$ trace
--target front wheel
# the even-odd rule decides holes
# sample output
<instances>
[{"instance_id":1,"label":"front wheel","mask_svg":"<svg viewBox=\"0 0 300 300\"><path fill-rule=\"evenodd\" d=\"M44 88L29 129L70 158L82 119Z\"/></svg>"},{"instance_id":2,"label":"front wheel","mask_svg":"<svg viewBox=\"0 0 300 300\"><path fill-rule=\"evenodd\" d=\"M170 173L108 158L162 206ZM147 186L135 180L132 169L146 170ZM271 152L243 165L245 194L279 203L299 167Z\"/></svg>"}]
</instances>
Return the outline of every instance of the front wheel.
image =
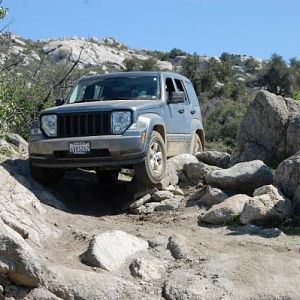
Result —
<instances>
[{"instance_id":1,"label":"front wheel","mask_svg":"<svg viewBox=\"0 0 300 300\"><path fill-rule=\"evenodd\" d=\"M166 153L165 144L163 139L161 135L157 132L153 130L148 146L147 154L145 160L141 163L135 166L135 175L137 180L141 183L149 187L154 186L160 183L164 176L166 168Z\"/></svg>"},{"instance_id":2,"label":"front wheel","mask_svg":"<svg viewBox=\"0 0 300 300\"><path fill-rule=\"evenodd\" d=\"M30 161L30 172L32 177L36 180L45 185L50 185L57 184L63 179L65 172L65 170L60 168L46 168L34 166Z\"/></svg>"}]
</instances>

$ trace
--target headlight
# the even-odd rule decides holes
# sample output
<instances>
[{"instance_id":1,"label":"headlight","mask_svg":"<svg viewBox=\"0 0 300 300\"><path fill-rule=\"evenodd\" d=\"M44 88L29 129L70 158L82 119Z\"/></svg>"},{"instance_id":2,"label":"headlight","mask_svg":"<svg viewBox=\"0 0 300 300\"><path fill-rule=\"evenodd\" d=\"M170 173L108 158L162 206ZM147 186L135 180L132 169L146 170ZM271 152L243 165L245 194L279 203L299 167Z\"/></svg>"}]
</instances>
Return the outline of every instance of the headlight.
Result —
<instances>
[{"instance_id":1,"label":"headlight","mask_svg":"<svg viewBox=\"0 0 300 300\"><path fill-rule=\"evenodd\" d=\"M41 117L41 127L47 136L52 137L58 136L57 135L57 116L55 115L45 115Z\"/></svg>"},{"instance_id":2,"label":"headlight","mask_svg":"<svg viewBox=\"0 0 300 300\"><path fill-rule=\"evenodd\" d=\"M128 128L131 124L131 112L127 111L117 111L112 113L111 117L112 133L115 134L123 134Z\"/></svg>"}]
</instances>

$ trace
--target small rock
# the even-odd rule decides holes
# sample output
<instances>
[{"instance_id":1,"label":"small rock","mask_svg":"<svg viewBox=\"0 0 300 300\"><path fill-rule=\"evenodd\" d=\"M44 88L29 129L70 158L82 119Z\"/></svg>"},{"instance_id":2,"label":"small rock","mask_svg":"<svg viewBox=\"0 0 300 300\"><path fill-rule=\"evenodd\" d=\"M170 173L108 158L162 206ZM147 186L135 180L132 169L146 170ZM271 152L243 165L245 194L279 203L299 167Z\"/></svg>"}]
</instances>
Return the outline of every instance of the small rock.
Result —
<instances>
[{"instance_id":1,"label":"small rock","mask_svg":"<svg viewBox=\"0 0 300 300\"><path fill-rule=\"evenodd\" d=\"M155 192L151 197L151 200L157 202L162 201L168 199L172 199L174 195L173 194L172 192L168 191L159 191Z\"/></svg>"},{"instance_id":2,"label":"small rock","mask_svg":"<svg viewBox=\"0 0 300 300\"><path fill-rule=\"evenodd\" d=\"M167 247L167 249L169 249L172 255L175 259L185 259L189 258L192 250L192 248L187 245L187 241L185 237L181 235L177 234L174 235L169 237L169 241Z\"/></svg>"},{"instance_id":3,"label":"small rock","mask_svg":"<svg viewBox=\"0 0 300 300\"><path fill-rule=\"evenodd\" d=\"M123 265L127 258L136 253L140 251L146 251L148 247L148 243L141 239L122 231L116 230L111 231L107 231L95 236L91 241L88 249L81 257L83 261L90 265L102 268L106 270L111 271L116 270Z\"/></svg>"},{"instance_id":4,"label":"small rock","mask_svg":"<svg viewBox=\"0 0 300 300\"><path fill-rule=\"evenodd\" d=\"M148 243L151 248L162 247L167 248L168 241L168 237L166 236L161 235L159 236L158 236L152 239L148 240Z\"/></svg>"},{"instance_id":5,"label":"small rock","mask_svg":"<svg viewBox=\"0 0 300 300\"><path fill-rule=\"evenodd\" d=\"M137 200L133 203L130 206L130 210L137 208L142 205L143 205L151 200L151 194L147 194Z\"/></svg>"},{"instance_id":6,"label":"small rock","mask_svg":"<svg viewBox=\"0 0 300 300\"><path fill-rule=\"evenodd\" d=\"M200 152L196 154L197 159L202 162L206 164L216 166L221 168L225 168L229 167L231 158L230 154L226 153L228 152L209 151L203 151L205 152Z\"/></svg>"},{"instance_id":7,"label":"small rock","mask_svg":"<svg viewBox=\"0 0 300 300\"><path fill-rule=\"evenodd\" d=\"M221 169L219 168L214 166L210 166L206 164L201 162L196 162L198 163L190 163L185 165L184 167L184 171L188 179L192 181L195 184L199 183L200 181L205 179L208 174L214 171L219 170Z\"/></svg>"},{"instance_id":8,"label":"small rock","mask_svg":"<svg viewBox=\"0 0 300 300\"><path fill-rule=\"evenodd\" d=\"M171 186L169 186L164 189L171 192L175 195L177 195L184 196L184 192L177 186L169 185Z\"/></svg>"},{"instance_id":9,"label":"small rock","mask_svg":"<svg viewBox=\"0 0 300 300\"><path fill-rule=\"evenodd\" d=\"M158 191L158 189L157 188L153 188L151 189L147 189L142 191L135 194L133 198L135 199L133 200L137 200L147 195L148 194L152 195L154 193Z\"/></svg>"},{"instance_id":10,"label":"small rock","mask_svg":"<svg viewBox=\"0 0 300 300\"><path fill-rule=\"evenodd\" d=\"M161 201L160 204L155 207L155 211L165 211L178 209L181 203L184 198L181 196L176 196L172 199L169 199Z\"/></svg>"},{"instance_id":11,"label":"small rock","mask_svg":"<svg viewBox=\"0 0 300 300\"><path fill-rule=\"evenodd\" d=\"M198 202L200 204L210 207L214 205L218 204L222 202L227 198L228 198L228 195L221 190L217 188L212 187L208 185L204 188L203 195Z\"/></svg>"},{"instance_id":12,"label":"small rock","mask_svg":"<svg viewBox=\"0 0 300 300\"><path fill-rule=\"evenodd\" d=\"M149 259L141 258L137 258L139 259L134 259L132 263L130 265L130 270L133 277L138 277L146 281L158 280L162 278L162 273L164 273L164 269L162 265L152 259L151 262Z\"/></svg>"}]
</instances>

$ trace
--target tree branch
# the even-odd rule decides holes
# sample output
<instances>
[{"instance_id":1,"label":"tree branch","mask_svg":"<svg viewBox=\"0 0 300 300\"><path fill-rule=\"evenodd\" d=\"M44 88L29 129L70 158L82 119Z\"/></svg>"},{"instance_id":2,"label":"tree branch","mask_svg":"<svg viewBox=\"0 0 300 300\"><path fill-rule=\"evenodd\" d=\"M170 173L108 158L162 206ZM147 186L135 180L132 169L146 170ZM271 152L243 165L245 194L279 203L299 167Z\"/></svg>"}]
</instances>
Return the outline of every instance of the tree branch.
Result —
<instances>
[{"instance_id":1,"label":"tree branch","mask_svg":"<svg viewBox=\"0 0 300 300\"><path fill-rule=\"evenodd\" d=\"M78 59L74 62L72 66L68 71L63 78L60 79L57 83L52 86L47 95L39 104L37 107L37 111L40 111L45 103L48 101L52 94L54 90L63 84L72 72L76 66L80 63L80 59L83 51L84 49L84 47L81 47L81 50L79 54Z\"/></svg>"}]
</instances>

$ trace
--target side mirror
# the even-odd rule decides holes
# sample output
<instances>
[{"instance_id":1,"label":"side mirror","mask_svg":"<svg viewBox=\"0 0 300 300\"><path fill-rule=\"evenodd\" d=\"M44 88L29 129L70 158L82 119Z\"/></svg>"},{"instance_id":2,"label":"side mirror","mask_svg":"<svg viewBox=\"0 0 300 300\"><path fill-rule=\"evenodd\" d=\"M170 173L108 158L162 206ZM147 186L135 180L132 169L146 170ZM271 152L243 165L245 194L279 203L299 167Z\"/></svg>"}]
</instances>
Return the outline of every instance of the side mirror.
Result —
<instances>
[{"instance_id":1,"label":"side mirror","mask_svg":"<svg viewBox=\"0 0 300 300\"><path fill-rule=\"evenodd\" d=\"M55 102L55 106L60 106L64 104L64 99L62 98L58 98L60 99L56 99Z\"/></svg>"},{"instance_id":2,"label":"side mirror","mask_svg":"<svg viewBox=\"0 0 300 300\"><path fill-rule=\"evenodd\" d=\"M183 103L185 100L185 93L183 92L172 92L169 98L169 103Z\"/></svg>"}]
</instances>

